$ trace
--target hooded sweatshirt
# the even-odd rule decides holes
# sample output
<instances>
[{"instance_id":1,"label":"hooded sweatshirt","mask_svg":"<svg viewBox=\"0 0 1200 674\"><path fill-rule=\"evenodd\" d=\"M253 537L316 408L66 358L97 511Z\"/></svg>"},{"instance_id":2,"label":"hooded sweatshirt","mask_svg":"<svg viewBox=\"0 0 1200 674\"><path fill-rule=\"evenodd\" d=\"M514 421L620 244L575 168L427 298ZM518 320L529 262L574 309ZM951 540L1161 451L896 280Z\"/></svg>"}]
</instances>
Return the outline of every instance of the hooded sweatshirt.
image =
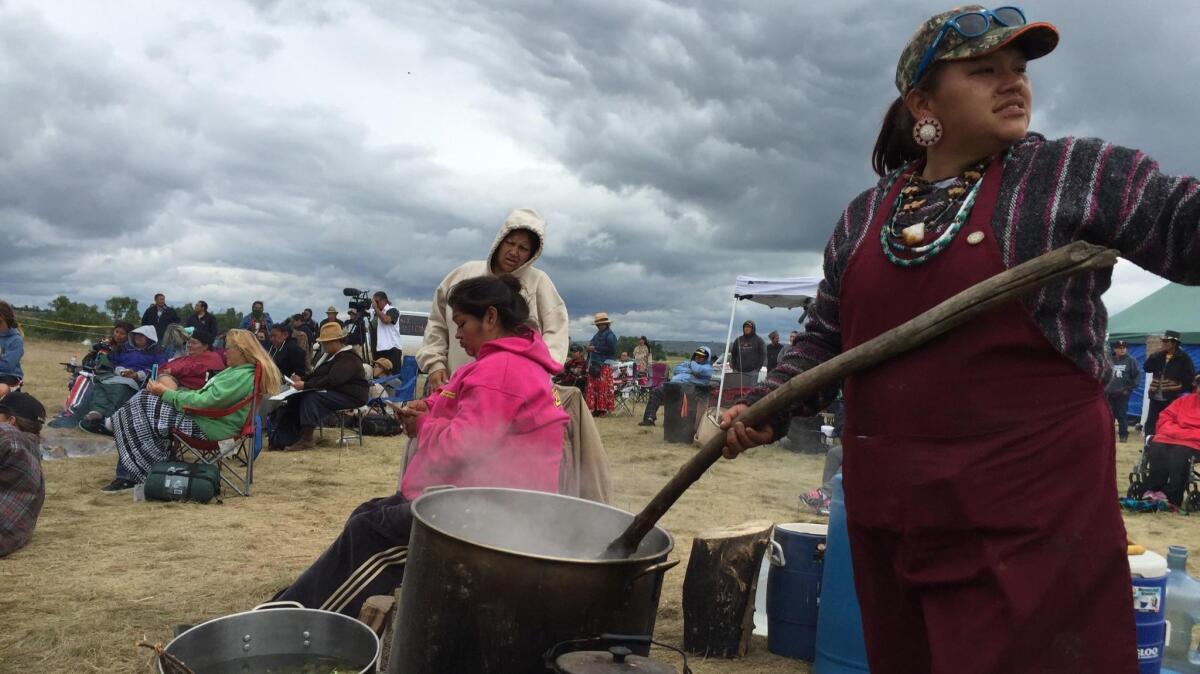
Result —
<instances>
[{"instance_id":1,"label":"hooded sweatshirt","mask_svg":"<svg viewBox=\"0 0 1200 674\"><path fill-rule=\"evenodd\" d=\"M0 376L10 376L23 379L23 371L21 367L21 360L23 356L23 338L19 330L11 327L0 333Z\"/></svg>"},{"instance_id":2,"label":"hooded sweatshirt","mask_svg":"<svg viewBox=\"0 0 1200 674\"><path fill-rule=\"evenodd\" d=\"M696 362L694 357L677 365L674 369L674 373L671 379L672 382L687 383L699 386L706 386L710 384L713 371L711 352L707 347L701 346L696 350L703 351L708 355L705 363Z\"/></svg>"},{"instance_id":3,"label":"hooded sweatshirt","mask_svg":"<svg viewBox=\"0 0 1200 674\"><path fill-rule=\"evenodd\" d=\"M766 345L763 339L757 335L755 322L747 320L743 325L743 334L736 339L731 349L731 367L734 372L758 372L766 363ZM747 325L752 329L749 335L744 334L744 329Z\"/></svg>"},{"instance_id":4,"label":"hooded sweatshirt","mask_svg":"<svg viewBox=\"0 0 1200 674\"><path fill-rule=\"evenodd\" d=\"M521 208L512 211L501 227L485 259L467 262L450 272L439 285L435 292L422 346L415 355L421 372L429 373L445 369L451 374L472 360L453 337L454 330L448 298L453 285L469 278L495 274L491 261L505 237L514 230L523 229L530 231L536 239L536 248L528 261L512 273L522 284L522 295L527 301L534 326L541 335L553 359L561 363L567 358L569 345L568 334L568 316L565 304L548 275L532 266L545 248L545 221L532 209Z\"/></svg>"},{"instance_id":5,"label":"hooded sweatshirt","mask_svg":"<svg viewBox=\"0 0 1200 674\"><path fill-rule=\"evenodd\" d=\"M122 349L109 358L115 370L128 369L132 370L136 373L139 380L144 381L154 366L164 364L165 356L157 346L157 335L154 326L140 326L133 331ZM141 334L147 338L146 346L140 349L134 348L133 339L134 334Z\"/></svg>"},{"instance_id":6,"label":"hooded sweatshirt","mask_svg":"<svg viewBox=\"0 0 1200 674\"><path fill-rule=\"evenodd\" d=\"M430 412L417 418L417 449L401 480L401 495L410 500L417 498L428 487L438 485L508 487L557 493L567 417L554 393L550 377L562 370L558 361L550 354L540 335L532 331L525 334L493 340L482 345L477 359L456 370L446 385L425 400Z\"/></svg>"}]
</instances>

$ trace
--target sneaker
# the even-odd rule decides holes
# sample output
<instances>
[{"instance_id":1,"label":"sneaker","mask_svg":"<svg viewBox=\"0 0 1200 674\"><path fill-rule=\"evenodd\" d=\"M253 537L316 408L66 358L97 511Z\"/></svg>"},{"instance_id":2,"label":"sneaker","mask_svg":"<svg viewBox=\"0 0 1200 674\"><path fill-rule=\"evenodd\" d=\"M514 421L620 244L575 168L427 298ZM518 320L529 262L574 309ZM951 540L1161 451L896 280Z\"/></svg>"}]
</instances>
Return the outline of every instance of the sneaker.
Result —
<instances>
[{"instance_id":1,"label":"sneaker","mask_svg":"<svg viewBox=\"0 0 1200 674\"><path fill-rule=\"evenodd\" d=\"M118 478L116 478L109 484L99 490L103 493L108 494L115 494L128 491L134 488L136 483L130 480Z\"/></svg>"},{"instance_id":2,"label":"sneaker","mask_svg":"<svg viewBox=\"0 0 1200 674\"><path fill-rule=\"evenodd\" d=\"M644 419L637 425L644 427L651 427L655 426L655 421L648 419Z\"/></svg>"}]
</instances>

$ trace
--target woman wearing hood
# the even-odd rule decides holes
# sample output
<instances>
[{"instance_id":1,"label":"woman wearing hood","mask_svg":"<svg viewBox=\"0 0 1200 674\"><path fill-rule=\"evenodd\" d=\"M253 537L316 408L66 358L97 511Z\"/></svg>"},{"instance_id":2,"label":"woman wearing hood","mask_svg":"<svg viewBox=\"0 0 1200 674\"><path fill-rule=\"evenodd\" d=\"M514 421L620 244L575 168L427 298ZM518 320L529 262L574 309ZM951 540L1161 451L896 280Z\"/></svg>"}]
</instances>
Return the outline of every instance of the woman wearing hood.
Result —
<instances>
[{"instance_id":1,"label":"woman wearing hood","mask_svg":"<svg viewBox=\"0 0 1200 674\"><path fill-rule=\"evenodd\" d=\"M297 601L306 606L357 616L366 596L391 593L402 581L412 517L409 504L429 487L451 484L460 487L501 487L558 493L567 417L549 380L562 369L530 322L530 312L516 277L478 276L455 285L448 294L458 344L474 361L458 368L447 383L424 400L413 401L399 408L407 435L416 439L417 448L402 477L399 490L390 497L373 499L354 509L341 534L314 564L273 599Z\"/></svg>"},{"instance_id":2,"label":"woman wearing hood","mask_svg":"<svg viewBox=\"0 0 1200 674\"><path fill-rule=\"evenodd\" d=\"M560 363L566 359L568 351L568 314L563 300L548 275L533 265L544 249L545 221L535 210L520 207L510 213L498 232L486 259L464 263L449 273L435 291L432 308L425 332L423 344L416 354L419 369L428 375L430 390L442 387L457 369L474 359L450 337L453 330L449 293L455 285L467 279L480 276L510 274L521 282L521 294L528 306L531 324L541 335L553 359Z\"/></svg>"},{"instance_id":3,"label":"woman wearing hood","mask_svg":"<svg viewBox=\"0 0 1200 674\"><path fill-rule=\"evenodd\" d=\"M137 393L145 382L150 379L153 371L165 362L165 356L157 346L157 335L154 326L141 326L132 331L124 348L114 351L107 355L101 353L96 360L97 373L112 370L102 378L98 375L89 408L79 423L81 429L89 432L102 433L108 430L106 421L118 409Z\"/></svg>"}]
</instances>

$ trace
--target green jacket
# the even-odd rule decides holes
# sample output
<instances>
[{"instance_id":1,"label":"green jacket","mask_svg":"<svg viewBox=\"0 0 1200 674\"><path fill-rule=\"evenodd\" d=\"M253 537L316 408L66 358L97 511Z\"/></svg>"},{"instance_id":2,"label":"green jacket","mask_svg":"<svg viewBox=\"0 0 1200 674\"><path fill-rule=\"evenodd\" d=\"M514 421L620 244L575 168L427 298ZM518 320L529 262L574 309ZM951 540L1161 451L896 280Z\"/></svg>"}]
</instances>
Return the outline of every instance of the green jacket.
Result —
<instances>
[{"instance_id":1,"label":"green jacket","mask_svg":"<svg viewBox=\"0 0 1200 674\"><path fill-rule=\"evenodd\" d=\"M163 400L182 412L185 407L217 409L229 407L241 401L249 395L253 388L254 364L244 364L224 369L214 376L199 390L183 390L165 391L162 396ZM235 437L240 433L252 404L248 404L223 417L213 418L196 415L191 417L209 440L217 440Z\"/></svg>"}]
</instances>

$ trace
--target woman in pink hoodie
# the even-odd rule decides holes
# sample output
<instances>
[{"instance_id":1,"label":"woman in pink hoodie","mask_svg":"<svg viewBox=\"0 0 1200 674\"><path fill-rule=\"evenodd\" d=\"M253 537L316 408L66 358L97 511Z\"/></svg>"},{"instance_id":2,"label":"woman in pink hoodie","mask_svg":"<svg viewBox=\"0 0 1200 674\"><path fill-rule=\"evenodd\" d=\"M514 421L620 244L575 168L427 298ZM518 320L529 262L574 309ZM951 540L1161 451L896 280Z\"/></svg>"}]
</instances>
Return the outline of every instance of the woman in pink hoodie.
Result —
<instances>
[{"instance_id":1,"label":"woman in pink hoodie","mask_svg":"<svg viewBox=\"0 0 1200 674\"><path fill-rule=\"evenodd\" d=\"M450 380L427 399L410 403L400 410L407 434L415 438L418 446L395 495L362 503L350 516L340 537L293 583L273 599L297 601L307 607L335 611L356 617L364 600L373 594L390 594L402 579L412 518L409 504L427 488L437 485L504 487L557 492L567 416L554 395L550 377L561 370L538 333L528 326L529 308L520 293L520 280L508 275L470 278L454 286L449 297L458 342L475 361L456 370Z\"/></svg>"}]
</instances>

